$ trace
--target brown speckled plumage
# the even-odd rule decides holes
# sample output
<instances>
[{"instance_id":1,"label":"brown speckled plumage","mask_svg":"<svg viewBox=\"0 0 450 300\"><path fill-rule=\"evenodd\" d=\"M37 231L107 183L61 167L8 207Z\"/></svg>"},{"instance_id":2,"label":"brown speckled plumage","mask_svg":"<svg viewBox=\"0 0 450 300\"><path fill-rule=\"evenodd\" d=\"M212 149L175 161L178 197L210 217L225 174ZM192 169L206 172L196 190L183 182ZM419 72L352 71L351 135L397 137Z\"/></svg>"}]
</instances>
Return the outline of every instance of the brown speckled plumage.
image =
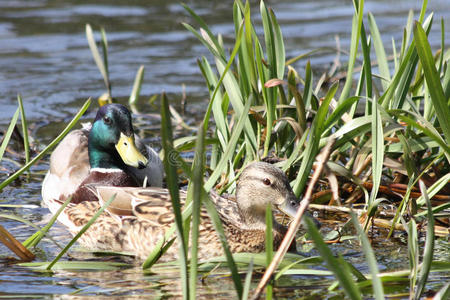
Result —
<instances>
[{"instance_id":1,"label":"brown speckled plumage","mask_svg":"<svg viewBox=\"0 0 450 300\"><path fill-rule=\"evenodd\" d=\"M131 253L142 259L146 258L158 242L163 238L165 233L173 224L174 220L169 193L166 189L158 188L138 188L124 187L90 186L96 192L100 202L82 202L78 204L72 204L63 212L74 226L68 227L74 235L82 226L87 223L92 216L110 196L116 194L116 198L112 204L82 236L79 241L88 248L95 249L118 251ZM296 200L287 182L286 176L276 167L263 163L254 163L245 169L238 183L237 192L238 198L220 196L212 191L210 197L214 203L220 216L231 252L262 252L265 248L265 210L268 203L279 208L287 203L295 210ZM221 243L217 234L205 209L202 209L199 242L199 258L203 259L223 255ZM274 221L274 249L278 247L285 233L286 228ZM161 261L175 260L178 254L177 240L161 258ZM184 203L186 193L181 191L180 196Z\"/></svg>"}]
</instances>

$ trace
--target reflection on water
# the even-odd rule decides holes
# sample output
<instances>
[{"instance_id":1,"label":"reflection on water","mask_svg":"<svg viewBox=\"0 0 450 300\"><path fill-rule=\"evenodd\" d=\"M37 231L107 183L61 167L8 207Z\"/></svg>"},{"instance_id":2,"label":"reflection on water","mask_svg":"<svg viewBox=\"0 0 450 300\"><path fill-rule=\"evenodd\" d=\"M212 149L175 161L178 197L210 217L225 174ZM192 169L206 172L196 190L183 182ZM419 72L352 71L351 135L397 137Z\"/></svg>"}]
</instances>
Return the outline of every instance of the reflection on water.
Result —
<instances>
[{"instance_id":1,"label":"reflection on water","mask_svg":"<svg viewBox=\"0 0 450 300\"><path fill-rule=\"evenodd\" d=\"M93 61L85 37L85 24L90 23L96 31L102 25L106 30L109 43L109 65L114 97L124 98L130 93L135 74L140 65L145 65L146 69L142 93L145 97L165 91L169 93L172 101L177 102L185 84L187 96L187 124L195 125L202 115L208 94L195 59L208 54L200 43L179 24L183 22L194 23L177 0L132 1L118 0L89 1L1 0L0 8L0 129L7 125L17 107L16 94L22 93L26 112L38 142L45 144L57 134L88 97L96 98L104 92L103 80ZM109 296L164 297L179 296L180 290L172 279L179 274L145 275L137 268L108 272L57 272L53 274L31 272L27 269L9 265L3 259L0 277L0 295L48 295L57 294L92 295L100 294ZM342 49L348 49L353 10L350 0L298 1L267 1L274 9L282 28L288 58L321 47L335 47L335 36L339 37ZM0 204L26 204L38 206L33 208L0 209L1 214L14 214L42 227L49 219L48 209L39 207L41 182L48 166L48 160L31 168L31 175L2 190ZM396 39L398 48L409 8L420 9L418 1L380 1L366 1L365 10L375 14L388 53L391 53L391 36ZM210 25L213 32L223 34L225 43L232 44L233 30L231 1L201 1L186 1ZM206 298L212 294L220 299L234 296L231 280L225 277L210 277L200 285L200 293ZM381 270L406 267L405 254L398 250L405 246L393 243L391 248L379 247ZM435 11L435 21L444 18L446 29L450 27L450 7L446 0L430 1L428 11ZM1 219L1 224L23 241L36 230L13 220ZM356 244L348 243L336 247L337 252L346 253L346 258L357 264L364 260ZM313 70L326 69L333 60L336 52L328 51L311 57ZM53 243L47 240L40 245L43 251L38 254L40 260L50 260L60 251ZM140 116L145 132L157 133L159 120L157 116L148 114ZM317 288L324 282L319 278L287 278L286 283L300 290L306 289L306 280L312 280ZM70 239L68 233L60 226L54 226L49 234L62 246ZM439 27L436 22L430 35L432 47L436 49L441 41ZM18 168L15 161L2 161L1 178ZM258 1L252 1L253 17L258 18ZM298 297L304 294L278 288L292 297ZM11 254L0 244L0 258ZM293 66L300 71L305 64L304 59ZM157 138L148 138L158 148ZM146 112L158 110L146 105ZM92 108L87 117L93 117Z\"/></svg>"}]
</instances>

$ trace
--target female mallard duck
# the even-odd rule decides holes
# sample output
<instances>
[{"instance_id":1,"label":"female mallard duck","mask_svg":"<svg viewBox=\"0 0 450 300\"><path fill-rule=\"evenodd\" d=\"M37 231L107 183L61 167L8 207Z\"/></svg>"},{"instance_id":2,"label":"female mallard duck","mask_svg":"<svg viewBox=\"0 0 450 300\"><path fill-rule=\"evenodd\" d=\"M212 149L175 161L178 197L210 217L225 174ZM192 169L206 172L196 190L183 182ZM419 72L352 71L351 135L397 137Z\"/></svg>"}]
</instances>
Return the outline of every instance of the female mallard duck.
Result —
<instances>
[{"instance_id":1,"label":"female mallard duck","mask_svg":"<svg viewBox=\"0 0 450 300\"><path fill-rule=\"evenodd\" d=\"M148 256L154 247L163 237L166 231L173 223L174 219L168 190L160 188L117 188L105 186L92 185L88 186L97 194L99 201L85 201L78 203L72 203L63 211L65 223L71 233L76 234L92 217L98 210L112 195L116 195L111 205L81 237L79 241L85 246L92 249L110 250L131 253L142 259ZM219 196L215 193L210 193L220 217L231 252L260 252L265 250L265 212L268 204L290 216L295 216L298 200L295 196L285 175L280 169L268 163L259 162L251 164L244 169L237 183L236 200ZM206 211L202 209L198 254L200 259L222 255L222 249L220 239L217 235ZM274 220L273 232L274 240L274 248L277 249L287 229ZM165 261L176 259L178 253L176 240L174 245L160 258ZM180 192L183 202L186 196L186 192Z\"/></svg>"},{"instance_id":2,"label":"female mallard duck","mask_svg":"<svg viewBox=\"0 0 450 300\"><path fill-rule=\"evenodd\" d=\"M94 183L113 186L142 186L143 179L147 176L147 184L154 186L162 186L163 170L161 161L155 151L141 142L135 139L130 112L125 106L118 104L111 104L100 107L92 126L88 125L81 129L70 132L61 142L52 153L50 160L50 168L43 182L42 191L43 201L53 213L59 208L61 199L65 199L69 196L73 196L72 202L76 203L84 201L97 201L96 195L86 188L86 184Z\"/></svg>"}]
</instances>

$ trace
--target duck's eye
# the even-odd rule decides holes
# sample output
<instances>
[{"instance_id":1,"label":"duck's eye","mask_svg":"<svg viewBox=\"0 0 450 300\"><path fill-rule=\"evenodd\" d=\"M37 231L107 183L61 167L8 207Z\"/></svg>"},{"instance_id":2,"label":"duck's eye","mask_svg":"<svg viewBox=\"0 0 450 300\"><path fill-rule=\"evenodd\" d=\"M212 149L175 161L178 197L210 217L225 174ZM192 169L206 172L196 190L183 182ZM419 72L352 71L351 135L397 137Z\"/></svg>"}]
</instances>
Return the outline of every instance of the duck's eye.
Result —
<instances>
[{"instance_id":1,"label":"duck's eye","mask_svg":"<svg viewBox=\"0 0 450 300\"><path fill-rule=\"evenodd\" d=\"M107 116L106 115L103 119L105 124L108 125L110 125L112 122L111 118Z\"/></svg>"},{"instance_id":2,"label":"duck's eye","mask_svg":"<svg viewBox=\"0 0 450 300\"><path fill-rule=\"evenodd\" d=\"M264 184L268 186L271 185L271 180L268 178L264 178L263 181Z\"/></svg>"}]
</instances>

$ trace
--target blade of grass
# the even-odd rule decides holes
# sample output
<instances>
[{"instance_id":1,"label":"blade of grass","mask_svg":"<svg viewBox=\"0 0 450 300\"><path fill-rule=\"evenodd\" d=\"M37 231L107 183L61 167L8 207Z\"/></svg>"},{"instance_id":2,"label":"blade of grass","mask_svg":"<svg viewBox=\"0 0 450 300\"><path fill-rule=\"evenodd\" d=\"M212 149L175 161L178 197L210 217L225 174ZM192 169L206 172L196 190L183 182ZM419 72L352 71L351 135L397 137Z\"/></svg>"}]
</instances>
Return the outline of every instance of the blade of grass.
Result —
<instances>
[{"instance_id":1,"label":"blade of grass","mask_svg":"<svg viewBox=\"0 0 450 300\"><path fill-rule=\"evenodd\" d=\"M434 240L434 219L431 202L428 196L425 184L420 179L419 184L421 192L426 201L428 214L427 215L428 220L427 229L426 239L424 249L423 258L415 295L415 299L420 299L420 296L423 294L428 277L430 271L433 258Z\"/></svg>"},{"instance_id":2,"label":"blade of grass","mask_svg":"<svg viewBox=\"0 0 450 300\"><path fill-rule=\"evenodd\" d=\"M166 176L166 183L169 191L174 212L177 235L179 242L179 254L180 274L182 281L183 298L187 299L189 296L189 282L188 273L187 250L187 240L184 234L180 200L179 197L179 192L177 170L176 166L170 161L170 153L174 152L171 121L168 100L164 92L161 97L161 131L162 145L165 153L163 163Z\"/></svg>"},{"instance_id":3,"label":"blade of grass","mask_svg":"<svg viewBox=\"0 0 450 300\"><path fill-rule=\"evenodd\" d=\"M245 47L242 48L243 53L243 57L242 61L248 66L247 68L249 72L249 79L253 90L258 90L258 81L256 73L256 67L254 58L255 56L253 48L252 34L254 30L251 21L251 11L249 2L246 2L244 13L244 18L245 32L244 36L245 40Z\"/></svg>"},{"instance_id":4,"label":"blade of grass","mask_svg":"<svg viewBox=\"0 0 450 300\"><path fill-rule=\"evenodd\" d=\"M352 86L353 76L353 72L356 60L357 52L358 47L361 33L363 14L363 7L364 2L363 0L359 0L358 8L353 16L351 40L350 51L348 62L347 74L345 83L339 99L339 103L348 97ZM357 1L355 0L355 5Z\"/></svg>"},{"instance_id":5,"label":"blade of grass","mask_svg":"<svg viewBox=\"0 0 450 300\"><path fill-rule=\"evenodd\" d=\"M68 198L59 208L49 221L46 226L45 226L41 229L35 233L22 243L27 248L35 247L42 239L47 233L48 231L53 225L57 219L60 214L70 202L72 197L68 197Z\"/></svg>"},{"instance_id":6,"label":"blade of grass","mask_svg":"<svg viewBox=\"0 0 450 300\"><path fill-rule=\"evenodd\" d=\"M269 12L263 1L260 1L260 11L262 22L264 33L265 44L266 48L267 58L269 65L270 72L274 79L277 73L276 68L276 57L274 41L274 36L273 27L270 19ZM284 65L284 60L283 63Z\"/></svg>"},{"instance_id":7,"label":"blade of grass","mask_svg":"<svg viewBox=\"0 0 450 300\"><path fill-rule=\"evenodd\" d=\"M398 114L397 113L396 111L391 111L391 113L397 115L398 119L406 123L411 126L416 128L420 130L426 135L439 144L443 151L448 155L450 154L450 146L444 141L440 135L435 133L433 129L435 129L433 127L429 127L429 126L426 127L421 124L420 124L415 120L409 117Z\"/></svg>"},{"instance_id":8,"label":"blade of grass","mask_svg":"<svg viewBox=\"0 0 450 300\"><path fill-rule=\"evenodd\" d=\"M318 109L317 108L316 104L312 101L312 92L313 94L312 87L313 75L312 73L310 61L308 61L305 68L305 81L304 86L303 101L306 108L310 107L314 110Z\"/></svg>"},{"instance_id":9,"label":"blade of grass","mask_svg":"<svg viewBox=\"0 0 450 300\"><path fill-rule=\"evenodd\" d=\"M430 198L437 194L440 190L446 186L450 180L450 173L447 173L442 177L437 180L428 189L427 193ZM426 200L423 194L416 200L416 201L418 205L422 206L422 205L426 204Z\"/></svg>"},{"instance_id":10,"label":"blade of grass","mask_svg":"<svg viewBox=\"0 0 450 300\"><path fill-rule=\"evenodd\" d=\"M90 24L86 24L86 36L88 43L90 49L95 62L98 68L101 73L104 80L105 86L106 86L109 98L111 98L111 85L109 79L109 75L107 61L107 46L106 35L104 34L104 30L102 30L102 44L104 55L103 60L98 49L93 32L92 28Z\"/></svg>"},{"instance_id":11,"label":"blade of grass","mask_svg":"<svg viewBox=\"0 0 450 300\"><path fill-rule=\"evenodd\" d=\"M381 77L387 80L380 80L384 90L388 88L390 80L391 80L389 67L382 39L377 25L374 17L369 11L368 17L371 34L373 41L374 46L378 64L378 67Z\"/></svg>"},{"instance_id":12,"label":"blade of grass","mask_svg":"<svg viewBox=\"0 0 450 300\"><path fill-rule=\"evenodd\" d=\"M272 212L270 204L268 204L266 208L266 233L265 231L266 238L265 242L266 260L267 266L269 266L272 261L273 257L273 235L272 228L273 230ZM271 282L270 281L266 287L266 299L270 300L273 296L273 287Z\"/></svg>"},{"instance_id":13,"label":"blade of grass","mask_svg":"<svg viewBox=\"0 0 450 300\"><path fill-rule=\"evenodd\" d=\"M390 84L388 88L379 99L379 103L385 108L402 108L408 92L410 88L410 84L412 80L418 61L418 57L416 49L414 43L416 42L413 40L400 65L393 77ZM432 14L425 20L424 25L428 33L431 28L431 25L433 14Z\"/></svg>"},{"instance_id":14,"label":"blade of grass","mask_svg":"<svg viewBox=\"0 0 450 300\"><path fill-rule=\"evenodd\" d=\"M90 97L84 104L80 110L66 127L58 136L55 140L54 140L43 150L35 157L28 163L26 164L20 169L13 174L0 184L0 191L8 185L24 172L30 168L34 164L38 161L51 149L62 140L62 139L72 128L78 121L87 109L91 102ZM18 109L17 112L18 115Z\"/></svg>"},{"instance_id":15,"label":"blade of grass","mask_svg":"<svg viewBox=\"0 0 450 300\"><path fill-rule=\"evenodd\" d=\"M193 173L193 177L190 182L188 190L192 185L193 195L193 211L192 215L191 238L190 274L190 299L196 299L196 288L198 269L198 244L200 225L200 217L202 197L205 157L205 136L202 125L200 125L197 135L197 139L193 165L192 169Z\"/></svg>"},{"instance_id":16,"label":"blade of grass","mask_svg":"<svg viewBox=\"0 0 450 300\"><path fill-rule=\"evenodd\" d=\"M263 83L267 81L265 80L275 78L282 79L284 74L284 47L282 39L282 36L275 37L274 31L276 26L273 22L275 16L270 14L263 0L260 3L260 9L264 33L265 44L266 48L269 72L269 77L265 79L262 76L262 71L260 74ZM263 96L266 106L266 125L265 129L266 133L266 138L264 142L264 148L263 157L268 155L271 140L270 138L272 134L274 121L276 118L276 111L275 107L278 88L266 88L264 85L263 90L267 89L266 93L263 92ZM280 55L283 60L280 67L277 65L280 58L276 55ZM276 51L283 51L283 54Z\"/></svg>"},{"instance_id":17,"label":"blade of grass","mask_svg":"<svg viewBox=\"0 0 450 300\"><path fill-rule=\"evenodd\" d=\"M438 300L439 299L449 299L450 297L450 282L444 284L442 288L434 295L434 299Z\"/></svg>"},{"instance_id":18,"label":"blade of grass","mask_svg":"<svg viewBox=\"0 0 450 300\"><path fill-rule=\"evenodd\" d=\"M28 163L30 159L30 152L28 131L28 127L24 109L23 104L22 98L20 94L18 94L17 97L19 105L20 112L21 118L22 128L23 140L25 156L25 162Z\"/></svg>"},{"instance_id":19,"label":"blade of grass","mask_svg":"<svg viewBox=\"0 0 450 300\"><path fill-rule=\"evenodd\" d=\"M112 97L111 90L111 83L109 79L109 73L108 54L108 44L107 40L106 33L103 27L102 26L100 30L101 34L101 41L103 56L103 61L107 82L105 79L105 85L106 85L109 96Z\"/></svg>"},{"instance_id":20,"label":"blade of grass","mask_svg":"<svg viewBox=\"0 0 450 300\"><path fill-rule=\"evenodd\" d=\"M7 130L4 134L2 143L0 147L0 161L2 160L3 156L9 142L15 126L17 122L19 114L19 109L18 107L12 118L10 122L10 124ZM0 187L0 192L2 188L3 187Z\"/></svg>"},{"instance_id":21,"label":"blade of grass","mask_svg":"<svg viewBox=\"0 0 450 300\"><path fill-rule=\"evenodd\" d=\"M364 231L361 227L355 214L352 211L351 215L353 223L356 229L360 240L362 244L362 248L372 276L372 283L373 291L375 295L375 299L380 300L384 299L384 293L383 286L381 280L378 276L379 272L374 252L366 235Z\"/></svg>"},{"instance_id":22,"label":"blade of grass","mask_svg":"<svg viewBox=\"0 0 450 300\"><path fill-rule=\"evenodd\" d=\"M384 156L384 146L383 125L378 107L378 103L374 98L372 101L372 123L371 127L372 135L372 172L373 188L372 188L369 200L369 205L375 201L381 181L381 177L383 168Z\"/></svg>"},{"instance_id":23,"label":"blade of grass","mask_svg":"<svg viewBox=\"0 0 450 300\"><path fill-rule=\"evenodd\" d=\"M414 293L416 284L418 267L418 241L416 223L412 218L407 225L401 216L401 220L407 232L408 236L408 255L409 259L410 277L409 275L410 281L410 297L412 300Z\"/></svg>"},{"instance_id":24,"label":"blade of grass","mask_svg":"<svg viewBox=\"0 0 450 300\"><path fill-rule=\"evenodd\" d=\"M207 25L201 17L199 16L191 9L186 5L186 4L182 3L181 4L196 21L200 26L201 28L205 30L208 36L213 43L213 46L216 50L218 55L224 59L225 59L225 53L217 40L212 33Z\"/></svg>"},{"instance_id":25,"label":"blade of grass","mask_svg":"<svg viewBox=\"0 0 450 300\"><path fill-rule=\"evenodd\" d=\"M114 200L116 195L113 195L94 215L81 229L74 237L54 259L52 262L47 265L46 270L51 270L52 268L59 260L70 248L89 228L97 219L103 212Z\"/></svg>"},{"instance_id":26,"label":"blade of grass","mask_svg":"<svg viewBox=\"0 0 450 300\"><path fill-rule=\"evenodd\" d=\"M139 99L142 83L144 76L144 71L145 69L143 65L141 65L138 70L136 75L131 94L130 95L129 100L128 102L130 106L135 105Z\"/></svg>"},{"instance_id":27,"label":"blade of grass","mask_svg":"<svg viewBox=\"0 0 450 300\"><path fill-rule=\"evenodd\" d=\"M248 119L247 115L252 101L252 95L247 101L245 105L244 109L237 123L233 129L229 142L226 149L224 151L220 160L215 169L211 175L208 179L204 186L205 190L208 191L212 188L217 180L225 169L228 161L232 156L236 147L236 145L241 134Z\"/></svg>"},{"instance_id":28,"label":"blade of grass","mask_svg":"<svg viewBox=\"0 0 450 300\"><path fill-rule=\"evenodd\" d=\"M247 300L249 297L251 282L253 271L253 267L254 263L252 258L250 262L248 265L247 273L246 274L242 297L243 300Z\"/></svg>"},{"instance_id":29,"label":"blade of grass","mask_svg":"<svg viewBox=\"0 0 450 300\"><path fill-rule=\"evenodd\" d=\"M431 95L431 99L434 105L438 121L441 126L447 144L450 144L450 108L448 105L448 101L445 97L439 74L435 67L435 63L427 37L426 33L420 24L417 21L414 25L414 37L415 45L420 61L422 65L426 81Z\"/></svg>"},{"instance_id":30,"label":"blade of grass","mask_svg":"<svg viewBox=\"0 0 450 300\"><path fill-rule=\"evenodd\" d=\"M371 39L366 38L366 32L365 27L363 21L361 24L361 32L360 30L361 38L361 44L363 55L363 64L360 79L361 85L363 82L363 78L366 83L366 99L373 97L372 71L370 56ZM358 90L357 95L360 95L360 92Z\"/></svg>"},{"instance_id":31,"label":"blade of grass","mask_svg":"<svg viewBox=\"0 0 450 300\"><path fill-rule=\"evenodd\" d=\"M297 174L299 174L294 182L293 189L294 192L298 197L304 189L310 173L313 164L316 156L319 150L319 144L329 107L329 105L336 92L339 85L335 82L328 92L319 108L315 117L312 124L308 142L306 147L300 168Z\"/></svg>"},{"instance_id":32,"label":"blade of grass","mask_svg":"<svg viewBox=\"0 0 450 300\"><path fill-rule=\"evenodd\" d=\"M86 272L87 271L113 271L122 269L126 268L130 268L131 265L129 263L125 263L108 261L62 261L55 263L52 267L52 271L59 270L64 270L69 271L69 270ZM17 265L24 267L32 268L33 270L42 271L47 269L48 262L32 262L30 263L20 263Z\"/></svg>"},{"instance_id":33,"label":"blade of grass","mask_svg":"<svg viewBox=\"0 0 450 300\"><path fill-rule=\"evenodd\" d=\"M336 108L335 108L327 119L324 126L324 130L327 130L341 119L341 118L352 106L355 102L359 101L360 97L354 96L343 100L340 104L339 102Z\"/></svg>"},{"instance_id":34,"label":"blade of grass","mask_svg":"<svg viewBox=\"0 0 450 300\"><path fill-rule=\"evenodd\" d=\"M272 23L274 35L274 41L276 60L276 66L277 70L276 75L278 79L283 79L285 71L285 63L286 59L285 54L285 48L281 28L274 13L272 9L269 10L270 14L270 18Z\"/></svg>"},{"instance_id":35,"label":"blade of grass","mask_svg":"<svg viewBox=\"0 0 450 300\"><path fill-rule=\"evenodd\" d=\"M334 257L330 249L327 247L313 221L307 218L306 220L308 232L311 238L314 242L316 248L319 252L326 263L329 269L333 272L345 294L351 299L362 299L361 294L348 269L342 267L342 265L337 258Z\"/></svg>"},{"instance_id":36,"label":"blade of grass","mask_svg":"<svg viewBox=\"0 0 450 300\"><path fill-rule=\"evenodd\" d=\"M147 269L152 267L157 261L167 250L171 246L176 239L172 237L176 229L176 224L173 224L165 233L164 237L157 243L152 251L142 265L142 269L146 270ZM183 218L183 222L187 220L191 216L192 212L192 202L185 206L182 216Z\"/></svg>"},{"instance_id":37,"label":"blade of grass","mask_svg":"<svg viewBox=\"0 0 450 300\"><path fill-rule=\"evenodd\" d=\"M215 74L212 70L210 65L205 57L202 57L202 59L198 61L198 65L199 65L203 75L205 77L208 88L209 87L211 107L216 125L216 129L220 132L224 140L224 143L221 143L223 149L225 148L229 138L229 130L227 125L226 114L222 108L222 104L223 96L218 85L218 81Z\"/></svg>"},{"instance_id":38,"label":"blade of grass","mask_svg":"<svg viewBox=\"0 0 450 300\"><path fill-rule=\"evenodd\" d=\"M242 284L235 261L234 262L233 256L228 246L227 240L223 230L222 224L219 216L214 205L211 200L207 197L205 197L203 203L207 210L209 215L217 234L219 235L228 265L229 270L230 270L237 295L238 299L242 299L243 289ZM206 190L204 193L206 194Z\"/></svg>"},{"instance_id":39,"label":"blade of grass","mask_svg":"<svg viewBox=\"0 0 450 300\"><path fill-rule=\"evenodd\" d=\"M298 89L297 90L297 85L296 78L297 74L293 68L289 67L288 76L288 81L289 97L290 99L294 98L295 99L295 103L297 114L297 118L299 125L302 129L303 132L305 132L307 126L306 121L306 113L305 104L301 95Z\"/></svg>"}]
</instances>

